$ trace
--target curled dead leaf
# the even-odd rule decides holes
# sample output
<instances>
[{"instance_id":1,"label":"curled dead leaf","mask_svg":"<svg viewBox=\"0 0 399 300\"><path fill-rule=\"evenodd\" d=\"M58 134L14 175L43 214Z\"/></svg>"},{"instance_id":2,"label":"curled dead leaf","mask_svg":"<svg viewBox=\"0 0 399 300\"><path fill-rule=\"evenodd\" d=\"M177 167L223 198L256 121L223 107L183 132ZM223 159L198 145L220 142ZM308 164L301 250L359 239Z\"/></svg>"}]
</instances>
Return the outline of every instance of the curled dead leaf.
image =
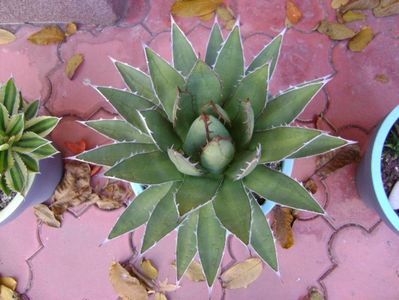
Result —
<instances>
[{"instance_id":1,"label":"curled dead leaf","mask_svg":"<svg viewBox=\"0 0 399 300\"><path fill-rule=\"evenodd\" d=\"M185 276L190 280L194 282L201 282L206 280L206 278L204 274L202 266L199 262L194 260L195 261L192 261L185 273L184 276ZM175 267L176 266L176 262L175 261L171 264Z\"/></svg>"},{"instance_id":2,"label":"curled dead leaf","mask_svg":"<svg viewBox=\"0 0 399 300\"><path fill-rule=\"evenodd\" d=\"M388 83L389 83L390 79L386 74L376 74L374 78L375 80L385 84Z\"/></svg>"},{"instance_id":3,"label":"curled dead leaf","mask_svg":"<svg viewBox=\"0 0 399 300\"><path fill-rule=\"evenodd\" d=\"M356 52L360 52L367 47L369 43L373 40L374 36L374 33L371 27L367 26L363 28L349 41L349 42L348 46L351 51Z\"/></svg>"},{"instance_id":4,"label":"curled dead leaf","mask_svg":"<svg viewBox=\"0 0 399 300\"><path fill-rule=\"evenodd\" d=\"M147 300L148 296L146 288L142 285L138 279L130 275L130 273L119 264L115 262L111 266L109 274L110 281L115 291L118 295L120 297L124 300Z\"/></svg>"},{"instance_id":5,"label":"curled dead leaf","mask_svg":"<svg viewBox=\"0 0 399 300\"><path fill-rule=\"evenodd\" d=\"M345 5L340 8L341 12L344 13L350 10L363 10L372 9L378 6L380 0L351 0Z\"/></svg>"},{"instance_id":6,"label":"curled dead leaf","mask_svg":"<svg viewBox=\"0 0 399 300\"><path fill-rule=\"evenodd\" d=\"M302 12L296 3L292 0L288 0L286 6L286 16L289 22L294 25L298 23L302 18L303 17L303 13Z\"/></svg>"},{"instance_id":7,"label":"curled dead leaf","mask_svg":"<svg viewBox=\"0 0 399 300\"><path fill-rule=\"evenodd\" d=\"M141 267L143 271L144 275L153 280L154 280L158 277L159 273L156 267L155 267L150 259L143 259L141 263Z\"/></svg>"},{"instance_id":8,"label":"curled dead leaf","mask_svg":"<svg viewBox=\"0 0 399 300\"><path fill-rule=\"evenodd\" d=\"M221 277L223 287L229 289L246 288L258 278L261 274L263 270L263 264L260 258L250 258L234 265L223 273Z\"/></svg>"},{"instance_id":9,"label":"curled dead leaf","mask_svg":"<svg viewBox=\"0 0 399 300\"><path fill-rule=\"evenodd\" d=\"M74 76L76 72L80 66L84 61L84 57L83 54L78 53L78 54L73 55L67 62L65 70L66 77L67 76L71 81Z\"/></svg>"},{"instance_id":10,"label":"curled dead leaf","mask_svg":"<svg viewBox=\"0 0 399 300\"><path fill-rule=\"evenodd\" d=\"M348 23L356 21L362 21L366 20L367 16L364 14L360 12L355 12L351 10L349 11L348 11L342 15L342 18L345 23Z\"/></svg>"},{"instance_id":11,"label":"curled dead leaf","mask_svg":"<svg viewBox=\"0 0 399 300\"><path fill-rule=\"evenodd\" d=\"M324 296L317 288L313 287L311 288L310 288L307 296L302 299L304 300L325 300L325 298Z\"/></svg>"},{"instance_id":12,"label":"curled dead leaf","mask_svg":"<svg viewBox=\"0 0 399 300\"><path fill-rule=\"evenodd\" d=\"M181 287L179 286L174 284L168 283L168 279L165 279L165 280L159 283L159 292L164 293L177 291L176 290Z\"/></svg>"},{"instance_id":13,"label":"curled dead leaf","mask_svg":"<svg viewBox=\"0 0 399 300\"><path fill-rule=\"evenodd\" d=\"M307 190L313 194L317 193L318 187L316 183L313 179L309 178L309 179L305 181L304 186Z\"/></svg>"},{"instance_id":14,"label":"curled dead leaf","mask_svg":"<svg viewBox=\"0 0 399 300\"><path fill-rule=\"evenodd\" d=\"M343 24L336 23L330 22L326 20L322 20L324 21L321 21L317 29L318 32L325 34L331 38L329 39L336 40L343 40L351 38L356 34L354 31Z\"/></svg>"},{"instance_id":15,"label":"curled dead leaf","mask_svg":"<svg viewBox=\"0 0 399 300\"><path fill-rule=\"evenodd\" d=\"M216 13L220 19L224 22L226 30L232 30L236 22L236 18L234 13L232 9L228 6L223 4L223 5L218 6L216 10Z\"/></svg>"},{"instance_id":16,"label":"curled dead leaf","mask_svg":"<svg viewBox=\"0 0 399 300\"><path fill-rule=\"evenodd\" d=\"M4 285L0 285L0 299L3 300L20 300L21 298L20 294L16 292L8 287Z\"/></svg>"},{"instance_id":17,"label":"curled dead leaf","mask_svg":"<svg viewBox=\"0 0 399 300\"><path fill-rule=\"evenodd\" d=\"M374 8L373 12L374 16L379 17L383 17L390 16L394 15L399 14L399 0L381 0L380 4L375 8Z\"/></svg>"},{"instance_id":18,"label":"curled dead leaf","mask_svg":"<svg viewBox=\"0 0 399 300\"><path fill-rule=\"evenodd\" d=\"M215 12L219 5L223 4L223 0L178 0L172 5L171 13L176 16L185 17L189 17L209 15L211 13Z\"/></svg>"},{"instance_id":19,"label":"curled dead leaf","mask_svg":"<svg viewBox=\"0 0 399 300\"><path fill-rule=\"evenodd\" d=\"M272 228L275 236L282 248L287 249L294 245L294 237L292 227L295 221L294 210L290 208L286 207L276 206L273 211L273 217L274 219Z\"/></svg>"},{"instance_id":20,"label":"curled dead leaf","mask_svg":"<svg viewBox=\"0 0 399 300\"><path fill-rule=\"evenodd\" d=\"M14 34L6 30L2 29L0 29L0 45L3 45L11 43L14 41L15 41L16 37Z\"/></svg>"},{"instance_id":21,"label":"curled dead leaf","mask_svg":"<svg viewBox=\"0 0 399 300\"><path fill-rule=\"evenodd\" d=\"M55 214L49 207L43 204L39 204L39 205L34 206L34 213L38 220L39 221L51 227L60 228L61 224L60 217Z\"/></svg>"},{"instance_id":22,"label":"curled dead leaf","mask_svg":"<svg viewBox=\"0 0 399 300\"><path fill-rule=\"evenodd\" d=\"M99 198L96 204L100 209L106 210L110 210L117 209L123 207L124 203L133 195L133 192L129 185L123 183L118 181L113 181L115 182L108 183L104 188L99 191Z\"/></svg>"},{"instance_id":23,"label":"curled dead leaf","mask_svg":"<svg viewBox=\"0 0 399 300\"><path fill-rule=\"evenodd\" d=\"M17 282L14 278L10 277L0 277L0 287L1 285L5 286L10 289L14 291L16 290L17 286Z\"/></svg>"},{"instance_id":24,"label":"curled dead leaf","mask_svg":"<svg viewBox=\"0 0 399 300\"><path fill-rule=\"evenodd\" d=\"M66 31L65 33L67 37L68 35L68 37L76 33L78 29L77 24L73 22L71 22L66 25Z\"/></svg>"},{"instance_id":25,"label":"curled dead leaf","mask_svg":"<svg viewBox=\"0 0 399 300\"><path fill-rule=\"evenodd\" d=\"M343 6L347 4L350 1L348 0L332 0L331 3L331 7L334 9L338 9Z\"/></svg>"},{"instance_id":26,"label":"curled dead leaf","mask_svg":"<svg viewBox=\"0 0 399 300\"><path fill-rule=\"evenodd\" d=\"M58 26L52 25L53 26L48 26L33 34L28 37L28 40L33 43L37 45L43 45L56 44L61 43L65 41L65 33Z\"/></svg>"},{"instance_id":27,"label":"curled dead leaf","mask_svg":"<svg viewBox=\"0 0 399 300\"><path fill-rule=\"evenodd\" d=\"M155 295L154 300L168 300L168 299L165 294L157 292L156 294L155 292Z\"/></svg>"}]
</instances>

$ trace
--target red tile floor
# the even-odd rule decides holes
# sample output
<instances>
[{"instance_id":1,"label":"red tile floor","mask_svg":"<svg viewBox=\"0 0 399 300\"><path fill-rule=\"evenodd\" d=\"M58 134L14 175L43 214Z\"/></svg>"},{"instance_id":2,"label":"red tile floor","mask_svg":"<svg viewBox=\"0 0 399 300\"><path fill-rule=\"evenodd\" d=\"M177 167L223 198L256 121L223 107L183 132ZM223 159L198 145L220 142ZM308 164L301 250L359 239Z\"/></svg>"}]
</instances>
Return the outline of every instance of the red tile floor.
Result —
<instances>
[{"instance_id":1,"label":"red tile floor","mask_svg":"<svg viewBox=\"0 0 399 300\"><path fill-rule=\"evenodd\" d=\"M279 249L280 272L279 276L266 267L260 278L246 289L223 290L218 281L214 288L210 299L300 299L312 285L318 288L331 300L399 299L399 235L387 227L375 212L366 206L358 196L355 186L356 165L349 165L319 183L319 190L316 196L328 212L329 218L304 214L294 223L295 245L289 250ZM145 62L141 44L147 44L170 60L169 10L173 0L136 0L126 12L125 17L112 26L102 28L86 26L59 46L36 46L29 43L26 38L39 28L31 25L13 27L18 39L14 43L0 47L0 80L4 82L12 73L27 99L42 99L43 112L64 117L51 137L62 150L66 141L77 141L84 137L92 147L107 140L80 126L76 121L102 117L113 117L115 113L88 84L124 86L111 62L111 57L145 69ZM370 13L367 21L352 25L356 27L369 23L378 35L362 53L349 52L345 42L334 42L312 29L324 18L333 19L335 12L330 8L329 1L297 0L304 14L303 20L287 32L279 65L270 90L275 93L291 85L333 73L334 78L301 117L301 122L311 126L312 117L322 112L344 137L358 141L364 152L371 131L388 112L399 103L399 16L375 19ZM61 230L37 225L32 209L27 210L18 220L0 229L0 274L18 277L20 290L32 300L108 300L117 298L108 280L108 268L113 260L126 260L141 240L142 230L99 247L117 217L123 211L103 212L93 207L81 215L67 214ZM257 1L239 0L229 2L241 19L247 62L284 27L285 7L282 0ZM146 255L160 268L160 278L174 282L174 270L170 265L173 259L175 236L170 235ZM177 19L199 53L204 54L205 45L212 23L191 19ZM205 284L191 282L184 278L180 290L169 294L169 299L208 299L208 290ZM238 242L230 238L228 250L224 258L224 266L246 258L251 254ZM74 80L70 81L64 74L65 61L75 53L84 53L85 61ZM296 161L294 176L301 180L311 174L314 167L314 158ZM390 80L384 83L374 79L377 74L385 74ZM332 129L324 124L326 130Z\"/></svg>"}]
</instances>

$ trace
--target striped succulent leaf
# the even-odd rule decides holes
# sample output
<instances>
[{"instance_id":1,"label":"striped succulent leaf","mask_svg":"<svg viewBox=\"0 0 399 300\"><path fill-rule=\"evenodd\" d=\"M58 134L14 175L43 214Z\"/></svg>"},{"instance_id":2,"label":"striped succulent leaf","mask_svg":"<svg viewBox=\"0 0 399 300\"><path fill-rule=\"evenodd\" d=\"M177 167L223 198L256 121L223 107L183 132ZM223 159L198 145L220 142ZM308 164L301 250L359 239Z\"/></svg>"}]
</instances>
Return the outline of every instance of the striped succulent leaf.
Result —
<instances>
[{"instance_id":1,"label":"striped succulent leaf","mask_svg":"<svg viewBox=\"0 0 399 300\"><path fill-rule=\"evenodd\" d=\"M148 185L147 189L135 199L118 220L108 238L112 239L147 224L142 250L146 251L169 233L177 228L177 276L181 278L195 256L199 255L209 287L214 283L222 259L227 235L232 233L245 244L251 246L266 263L277 271L278 265L273 236L268 222L254 196L256 194L283 205L320 214L324 213L323 209L311 195L298 182L271 166L285 159L311 156L347 145L349 141L315 129L297 127L291 124L330 79L325 77L298 85L269 98L269 81L276 67L285 31L274 39L245 67L240 28L236 25L225 41L217 22L212 28L204 61L198 58L189 41L176 23L172 21L172 40L173 64L169 63L148 47L145 48L149 75L122 62L113 62L131 91L106 88L96 88L121 115L121 120L109 120L87 121L86 125L111 139L113 143L80 154L76 158L83 161L111 167L105 174L110 177Z\"/></svg>"}]
</instances>

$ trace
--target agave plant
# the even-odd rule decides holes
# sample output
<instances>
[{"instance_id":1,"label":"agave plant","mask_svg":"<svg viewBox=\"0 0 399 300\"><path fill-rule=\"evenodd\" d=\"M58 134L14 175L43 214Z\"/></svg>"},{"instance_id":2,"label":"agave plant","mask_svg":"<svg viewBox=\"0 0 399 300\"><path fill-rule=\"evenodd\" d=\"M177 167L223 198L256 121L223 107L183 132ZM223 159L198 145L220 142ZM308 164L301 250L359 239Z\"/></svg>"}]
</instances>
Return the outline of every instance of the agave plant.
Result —
<instances>
[{"instance_id":1,"label":"agave plant","mask_svg":"<svg viewBox=\"0 0 399 300\"><path fill-rule=\"evenodd\" d=\"M322 214L323 209L301 184L270 165L287 159L311 156L344 146L349 142L315 129L303 128L290 125L328 81L326 77L301 84L272 97L268 96L268 86L278 59L284 32L275 37L245 68L242 42L238 24L224 40L217 22L212 28L204 61L198 56L180 28L172 21L172 41L173 65L170 64L149 48L145 47L149 75L127 64L112 60L130 90L123 90L107 87L94 87L119 113L124 119L86 121L86 125L116 142L77 155L78 160L110 167L105 176L147 185L147 189L134 200L118 220L108 238L112 239L147 224L141 251L145 252L173 230L177 229L177 275L180 279L198 252L209 287L213 284L222 259L227 235L232 233L245 244L251 246L266 263L276 270L278 266L273 236L266 218L254 197L254 193L281 205Z\"/></svg>"},{"instance_id":2,"label":"agave plant","mask_svg":"<svg viewBox=\"0 0 399 300\"><path fill-rule=\"evenodd\" d=\"M38 100L30 103L26 102L16 87L13 79L11 79L5 84L0 86L0 187L1 191L8 195L13 192L24 193L30 179L34 174L39 172L39 160L45 158L53 156L57 151L45 137L52 131L59 121L57 117L43 116L37 117L40 104Z\"/></svg>"}]
</instances>

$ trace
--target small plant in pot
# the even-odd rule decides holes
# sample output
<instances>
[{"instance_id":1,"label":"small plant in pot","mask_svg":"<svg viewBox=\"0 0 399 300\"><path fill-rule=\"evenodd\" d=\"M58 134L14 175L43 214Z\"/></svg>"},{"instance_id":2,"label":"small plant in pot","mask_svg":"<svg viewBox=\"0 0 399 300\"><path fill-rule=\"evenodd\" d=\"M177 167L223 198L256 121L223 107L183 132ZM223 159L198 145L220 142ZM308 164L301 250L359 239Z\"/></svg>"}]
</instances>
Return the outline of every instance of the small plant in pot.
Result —
<instances>
[{"instance_id":1,"label":"small plant in pot","mask_svg":"<svg viewBox=\"0 0 399 300\"><path fill-rule=\"evenodd\" d=\"M172 38L173 66L149 48L145 46L149 75L122 62L113 61L131 91L105 87L95 87L113 106L124 119L118 120L100 120L84 122L90 127L116 141L76 156L78 160L110 167L105 176L147 185L147 189L136 197L119 219L108 238L112 239L147 224L141 251L145 252L173 230L177 229L177 275L180 280L198 251L209 287L214 284L224 251L227 234L233 234L246 245L250 245L266 263L276 270L278 266L273 236L266 218L253 193L282 205L323 214L323 209L301 184L281 172L280 162L289 159L311 156L344 146L349 142L314 129L303 128L290 125L329 79L322 78L293 87L269 99L268 92L269 83L278 59L284 32L279 35L258 54L249 66L245 66L240 29L236 25L225 41L217 22L213 27L208 44L205 61L198 57L184 34L176 24L172 22Z\"/></svg>"},{"instance_id":2,"label":"small plant in pot","mask_svg":"<svg viewBox=\"0 0 399 300\"><path fill-rule=\"evenodd\" d=\"M57 117L43 116L37 116L40 105L39 100L28 103L17 89L12 78L5 84L0 86L0 202L0 225L11 221L28 207L47 200L52 194L62 175L62 160L54 146L45 138L55 127L59 121Z\"/></svg>"}]
</instances>

